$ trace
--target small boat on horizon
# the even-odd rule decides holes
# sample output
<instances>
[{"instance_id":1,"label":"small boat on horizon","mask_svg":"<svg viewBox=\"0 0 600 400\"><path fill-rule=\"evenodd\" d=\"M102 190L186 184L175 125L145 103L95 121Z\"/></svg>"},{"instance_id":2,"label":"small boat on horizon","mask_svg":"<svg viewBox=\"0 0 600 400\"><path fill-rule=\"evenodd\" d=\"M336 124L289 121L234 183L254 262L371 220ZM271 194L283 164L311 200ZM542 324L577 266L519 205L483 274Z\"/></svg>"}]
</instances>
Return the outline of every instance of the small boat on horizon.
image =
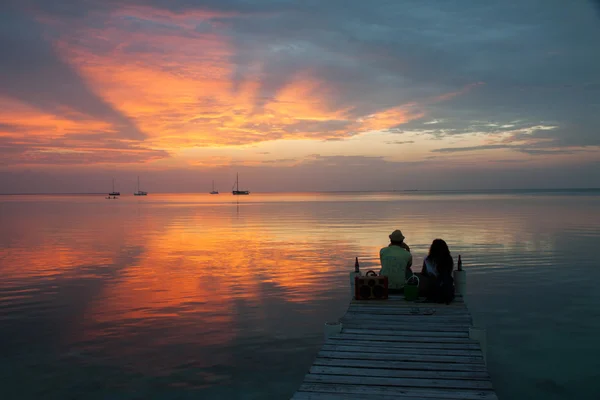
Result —
<instances>
[{"instance_id":1,"label":"small boat on horizon","mask_svg":"<svg viewBox=\"0 0 600 400\"><path fill-rule=\"evenodd\" d=\"M120 192L115 191L115 181L113 177L112 182L112 192L109 193L109 196L120 196Z\"/></svg>"},{"instance_id":2,"label":"small boat on horizon","mask_svg":"<svg viewBox=\"0 0 600 400\"><path fill-rule=\"evenodd\" d=\"M236 173L236 182L234 186L236 190L232 190L232 194L235 195L248 195L251 193L247 190L239 190L239 174Z\"/></svg>"},{"instance_id":3,"label":"small boat on horizon","mask_svg":"<svg viewBox=\"0 0 600 400\"><path fill-rule=\"evenodd\" d=\"M208 193L215 195L213 194L219 194L219 192L217 191L215 191L214 183L214 179L212 182L212 191Z\"/></svg>"},{"instance_id":4,"label":"small boat on horizon","mask_svg":"<svg viewBox=\"0 0 600 400\"><path fill-rule=\"evenodd\" d=\"M137 178L137 190L138 191L134 192L134 196L145 196L149 193L148 192L142 191L140 189L140 184L139 175Z\"/></svg>"}]
</instances>

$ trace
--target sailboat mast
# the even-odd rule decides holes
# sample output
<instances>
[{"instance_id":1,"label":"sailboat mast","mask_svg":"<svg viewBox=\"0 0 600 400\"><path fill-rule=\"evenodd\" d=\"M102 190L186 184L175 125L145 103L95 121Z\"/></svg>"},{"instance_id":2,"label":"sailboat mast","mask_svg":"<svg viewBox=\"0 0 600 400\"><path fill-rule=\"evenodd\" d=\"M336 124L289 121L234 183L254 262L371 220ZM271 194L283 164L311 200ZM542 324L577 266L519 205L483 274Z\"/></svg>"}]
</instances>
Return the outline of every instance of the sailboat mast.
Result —
<instances>
[{"instance_id":1,"label":"sailboat mast","mask_svg":"<svg viewBox=\"0 0 600 400\"><path fill-rule=\"evenodd\" d=\"M139 193L140 189L139 176L137 176L137 190Z\"/></svg>"},{"instance_id":2,"label":"sailboat mast","mask_svg":"<svg viewBox=\"0 0 600 400\"><path fill-rule=\"evenodd\" d=\"M236 191L239 191L239 173L236 173Z\"/></svg>"},{"instance_id":3,"label":"sailboat mast","mask_svg":"<svg viewBox=\"0 0 600 400\"><path fill-rule=\"evenodd\" d=\"M112 178L112 192L116 191L115 190L114 182L114 178Z\"/></svg>"}]
</instances>

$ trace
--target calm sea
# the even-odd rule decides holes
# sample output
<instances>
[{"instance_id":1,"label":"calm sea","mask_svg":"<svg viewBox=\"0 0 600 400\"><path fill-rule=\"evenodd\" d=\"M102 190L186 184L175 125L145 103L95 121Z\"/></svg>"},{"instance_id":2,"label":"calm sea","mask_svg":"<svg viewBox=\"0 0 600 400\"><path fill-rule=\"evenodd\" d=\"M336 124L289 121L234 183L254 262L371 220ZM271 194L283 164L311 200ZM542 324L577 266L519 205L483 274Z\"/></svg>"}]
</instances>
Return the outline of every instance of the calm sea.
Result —
<instances>
[{"instance_id":1,"label":"calm sea","mask_svg":"<svg viewBox=\"0 0 600 400\"><path fill-rule=\"evenodd\" d=\"M500 399L598 399L600 395L600 191L453 192L298 194L252 194L248 196L173 195L126 196L110 201L101 196L0 196L0 399L287 399L296 390L322 342L324 322L342 317L349 300L348 274L357 255L363 269L377 268L377 255L392 230L402 228L419 266L431 241L439 236L448 242L455 257L461 253L468 276L468 303L477 324L487 328L489 368Z\"/></svg>"}]
</instances>

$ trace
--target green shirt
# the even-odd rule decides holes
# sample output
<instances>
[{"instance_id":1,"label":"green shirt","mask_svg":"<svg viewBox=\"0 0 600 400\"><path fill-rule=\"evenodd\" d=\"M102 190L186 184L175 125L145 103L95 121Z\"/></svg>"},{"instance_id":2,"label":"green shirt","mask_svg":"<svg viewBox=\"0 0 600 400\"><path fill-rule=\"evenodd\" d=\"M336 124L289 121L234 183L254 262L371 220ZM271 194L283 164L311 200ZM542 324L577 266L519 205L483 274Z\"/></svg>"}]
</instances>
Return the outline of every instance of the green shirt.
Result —
<instances>
[{"instance_id":1,"label":"green shirt","mask_svg":"<svg viewBox=\"0 0 600 400\"><path fill-rule=\"evenodd\" d=\"M391 289L400 289L404 287L407 278L413 274L410 268L412 264L412 255L402 247L394 245L390 245L381 249L380 252L381 269L380 274L388 277L388 287Z\"/></svg>"}]
</instances>

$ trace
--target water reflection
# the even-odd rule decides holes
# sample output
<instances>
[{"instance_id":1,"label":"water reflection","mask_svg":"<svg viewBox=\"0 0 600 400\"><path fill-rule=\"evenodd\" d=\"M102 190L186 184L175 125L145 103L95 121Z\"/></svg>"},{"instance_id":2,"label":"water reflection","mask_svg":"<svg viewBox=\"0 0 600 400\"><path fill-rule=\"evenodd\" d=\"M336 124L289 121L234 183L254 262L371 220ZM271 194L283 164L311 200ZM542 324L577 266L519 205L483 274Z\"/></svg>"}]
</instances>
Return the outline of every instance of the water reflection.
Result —
<instances>
[{"instance_id":1,"label":"water reflection","mask_svg":"<svg viewBox=\"0 0 600 400\"><path fill-rule=\"evenodd\" d=\"M520 322L512 313L524 308L502 297L508 292L521 293L520 284L556 286L557 280L581 286L581 270L588 272L599 233L598 197L488 195L482 200L483 195L295 194L291 195L256 195L234 200L231 196L187 195L154 195L144 199L125 196L116 203L93 197L13 197L0 199L3 226L0 232L0 309L2 350L9 362L2 365L12 376L3 383L5 393L20 393L20 398L46 396L63 397L66 389L103 394L130 393L201 393L204 398L218 398L249 390L248 398L285 398L301 379L320 342L323 321L340 317L348 300L347 273L357 255L363 268L378 268L377 255L393 228L403 229L419 266L433 238L445 238L454 254L461 253L470 272L470 293L477 301L470 305L477 317L506 330ZM503 380L501 353L490 354L498 379ZM505 340L492 334L490 342ZM18 384L36 383L25 390ZM91 377L103 377L100 384Z\"/></svg>"}]
</instances>

